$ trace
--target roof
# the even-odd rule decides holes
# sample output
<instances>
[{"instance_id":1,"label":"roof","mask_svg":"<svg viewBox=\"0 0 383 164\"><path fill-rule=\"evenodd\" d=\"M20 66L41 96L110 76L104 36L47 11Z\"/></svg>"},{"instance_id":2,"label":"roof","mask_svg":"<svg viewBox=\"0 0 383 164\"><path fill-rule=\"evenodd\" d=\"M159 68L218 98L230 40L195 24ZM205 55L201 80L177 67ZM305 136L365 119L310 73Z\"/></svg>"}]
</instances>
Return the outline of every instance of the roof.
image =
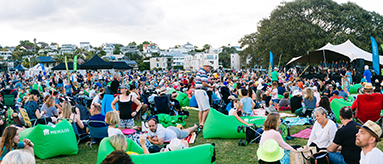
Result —
<instances>
[{"instance_id":1,"label":"roof","mask_svg":"<svg viewBox=\"0 0 383 164\"><path fill-rule=\"evenodd\" d=\"M347 41L343 43L338 45L334 45L330 43L328 43L324 46L323 47L311 52L309 52L309 55L304 55L297 57L292 58L287 64L287 65L292 63L295 62L308 62L310 59L310 63L319 63L320 61L324 61L324 57L325 55L326 61L332 61L341 59L346 60L348 59L351 62L357 59L364 59L365 61L372 62L372 53L367 52L361 49L355 45L349 40L347 40ZM383 56L379 56L380 60L379 58L380 63L383 63Z\"/></svg>"},{"instance_id":2,"label":"roof","mask_svg":"<svg viewBox=\"0 0 383 164\"><path fill-rule=\"evenodd\" d=\"M182 54L182 52L178 51L173 51L169 52L165 51L161 51L161 55L170 56L179 57L183 57L186 55Z\"/></svg>"},{"instance_id":3,"label":"roof","mask_svg":"<svg viewBox=\"0 0 383 164\"><path fill-rule=\"evenodd\" d=\"M132 69L132 67L130 67L128 62L126 61L119 61L115 62L108 62L112 64L114 69Z\"/></svg>"},{"instance_id":4,"label":"roof","mask_svg":"<svg viewBox=\"0 0 383 164\"><path fill-rule=\"evenodd\" d=\"M40 63L54 63L55 62L52 57L48 56L40 56L36 58Z\"/></svg>"},{"instance_id":5,"label":"roof","mask_svg":"<svg viewBox=\"0 0 383 164\"><path fill-rule=\"evenodd\" d=\"M80 66L81 69L109 69L113 67L113 65L111 63L107 62L101 58L96 54L97 55L95 55L89 60L85 63Z\"/></svg>"}]
</instances>

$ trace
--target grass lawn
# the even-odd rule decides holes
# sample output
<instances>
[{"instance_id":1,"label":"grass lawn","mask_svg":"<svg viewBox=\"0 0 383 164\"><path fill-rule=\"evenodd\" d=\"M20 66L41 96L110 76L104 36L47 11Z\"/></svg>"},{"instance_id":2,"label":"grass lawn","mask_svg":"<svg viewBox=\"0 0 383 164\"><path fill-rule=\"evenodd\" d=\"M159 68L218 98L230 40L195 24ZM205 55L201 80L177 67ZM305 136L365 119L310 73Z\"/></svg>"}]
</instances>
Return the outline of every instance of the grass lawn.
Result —
<instances>
[{"instance_id":1,"label":"grass lawn","mask_svg":"<svg viewBox=\"0 0 383 164\"><path fill-rule=\"evenodd\" d=\"M196 143L189 145L192 146L208 143L216 143L216 148L217 164L221 164L225 163L230 164L239 163L237 164L257 163L256 151L258 148L258 143L254 143L246 147L238 146L238 139L204 139L202 133L197 136ZM48 159L43 160L36 158L36 162L41 164L68 163L96 163L97 157L98 145L94 145L92 149L91 147L85 145L85 142L81 142L79 146L79 150L78 155L56 157ZM193 110L189 110L190 115L186 120L185 118L186 126L184 127L191 127L194 123L198 123L198 111ZM288 144L293 145L304 145L307 143L307 139L302 139L296 138L293 140L287 141ZM301 130L305 129L308 126L294 126L290 128L290 134L294 134ZM378 143L378 149L383 150L382 142ZM141 125L141 123L136 122L136 125Z\"/></svg>"}]
</instances>

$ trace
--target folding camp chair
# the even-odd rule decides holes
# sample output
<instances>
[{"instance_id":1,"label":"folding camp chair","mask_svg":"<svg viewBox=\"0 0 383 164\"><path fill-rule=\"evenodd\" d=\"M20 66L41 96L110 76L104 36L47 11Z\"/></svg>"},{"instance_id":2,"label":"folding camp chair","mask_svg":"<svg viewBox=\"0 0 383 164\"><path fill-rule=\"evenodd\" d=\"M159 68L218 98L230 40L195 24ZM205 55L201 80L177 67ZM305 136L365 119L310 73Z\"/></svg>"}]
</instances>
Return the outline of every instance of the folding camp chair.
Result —
<instances>
[{"instance_id":1,"label":"folding camp chair","mask_svg":"<svg viewBox=\"0 0 383 164\"><path fill-rule=\"evenodd\" d=\"M78 144L80 143L80 141L89 137L89 133L84 133L80 134L77 128L76 122L72 119L68 118L69 119L65 119L66 120L71 123L73 129L75 133ZM57 122L58 121L59 123L59 121L64 119L64 118L58 118Z\"/></svg>"},{"instance_id":2,"label":"folding camp chair","mask_svg":"<svg viewBox=\"0 0 383 164\"><path fill-rule=\"evenodd\" d=\"M91 120L88 122L88 126L90 135L90 144L89 144L92 149L92 144L95 139L100 139L100 140L106 137L108 137L108 124L103 121ZM103 125L101 126L93 126L96 124Z\"/></svg>"},{"instance_id":3,"label":"folding camp chair","mask_svg":"<svg viewBox=\"0 0 383 164\"><path fill-rule=\"evenodd\" d=\"M20 111L19 116L20 124L21 124L27 127L33 127L37 125L38 124L42 124L46 125L50 122L48 121L50 118L31 119L30 119L28 114L27 111L23 108L19 108L19 113Z\"/></svg>"},{"instance_id":4,"label":"folding camp chair","mask_svg":"<svg viewBox=\"0 0 383 164\"><path fill-rule=\"evenodd\" d=\"M11 106L14 110L15 100L15 95L11 94L2 95L4 96L4 105L9 106Z\"/></svg>"},{"instance_id":5,"label":"folding camp chair","mask_svg":"<svg viewBox=\"0 0 383 164\"><path fill-rule=\"evenodd\" d=\"M246 134L246 138L245 141L242 141L242 139L239 140L238 145L239 146L246 146L254 142L258 143L260 141L263 131L263 129L254 125L250 126L244 126L242 125L237 127L237 132L240 133L242 132Z\"/></svg>"},{"instance_id":6,"label":"folding camp chair","mask_svg":"<svg viewBox=\"0 0 383 164\"><path fill-rule=\"evenodd\" d=\"M382 122L381 117L382 119L381 112L382 108L383 110L383 95L381 94L373 93L375 94L366 94L358 95L356 99L353 103L351 107L351 108L354 112L356 108L356 113L354 113L354 115L355 119L359 121L363 124L369 120L376 122L379 122L380 125Z\"/></svg>"},{"instance_id":7,"label":"folding camp chair","mask_svg":"<svg viewBox=\"0 0 383 164\"><path fill-rule=\"evenodd\" d=\"M164 95L162 96L158 96L154 97L156 110L155 111L156 113L160 113L171 114L172 111L170 105L170 95Z\"/></svg>"}]
</instances>

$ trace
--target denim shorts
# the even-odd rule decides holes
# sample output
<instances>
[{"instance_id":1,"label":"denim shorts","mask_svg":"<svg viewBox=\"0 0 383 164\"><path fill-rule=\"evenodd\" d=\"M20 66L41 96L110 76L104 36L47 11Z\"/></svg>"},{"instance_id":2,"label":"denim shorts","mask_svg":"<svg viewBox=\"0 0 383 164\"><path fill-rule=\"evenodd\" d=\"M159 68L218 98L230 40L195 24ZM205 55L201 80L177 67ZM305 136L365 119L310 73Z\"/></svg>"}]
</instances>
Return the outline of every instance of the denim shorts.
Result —
<instances>
[{"instance_id":1,"label":"denim shorts","mask_svg":"<svg viewBox=\"0 0 383 164\"><path fill-rule=\"evenodd\" d=\"M272 99L272 102L275 103L279 103L279 99Z\"/></svg>"},{"instance_id":2,"label":"denim shorts","mask_svg":"<svg viewBox=\"0 0 383 164\"><path fill-rule=\"evenodd\" d=\"M120 124L119 122L118 127L123 128L130 128L134 126L134 118L130 119L120 119Z\"/></svg>"}]
</instances>

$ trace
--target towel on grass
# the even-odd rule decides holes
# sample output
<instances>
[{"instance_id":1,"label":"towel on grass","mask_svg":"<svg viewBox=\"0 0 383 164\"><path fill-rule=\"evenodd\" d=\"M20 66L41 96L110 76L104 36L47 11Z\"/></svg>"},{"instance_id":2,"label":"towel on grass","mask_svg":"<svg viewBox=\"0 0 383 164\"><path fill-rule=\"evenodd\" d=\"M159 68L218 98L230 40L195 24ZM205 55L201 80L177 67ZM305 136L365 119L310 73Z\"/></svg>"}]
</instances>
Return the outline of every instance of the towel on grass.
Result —
<instances>
[{"instance_id":1,"label":"towel on grass","mask_svg":"<svg viewBox=\"0 0 383 164\"><path fill-rule=\"evenodd\" d=\"M284 119L285 124L286 122L290 122L286 125L294 126L299 125L309 125L310 123L308 118L304 117L299 117L301 118L295 117L288 117Z\"/></svg>"},{"instance_id":2,"label":"towel on grass","mask_svg":"<svg viewBox=\"0 0 383 164\"><path fill-rule=\"evenodd\" d=\"M196 136L197 136L195 132L191 132L193 133L190 133L188 137L187 137L182 140L185 140L190 144L195 142L196 138Z\"/></svg>"},{"instance_id":3,"label":"towel on grass","mask_svg":"<svg viewBox=\"0 0 383 164\"><path fill-rule=\"evenodd\" d=\"M305 129L300 131L296 134L290 135L293 137L307 139L309 138L312 130L312 127L308 128Z\"/></svg>"}]
</instances>

